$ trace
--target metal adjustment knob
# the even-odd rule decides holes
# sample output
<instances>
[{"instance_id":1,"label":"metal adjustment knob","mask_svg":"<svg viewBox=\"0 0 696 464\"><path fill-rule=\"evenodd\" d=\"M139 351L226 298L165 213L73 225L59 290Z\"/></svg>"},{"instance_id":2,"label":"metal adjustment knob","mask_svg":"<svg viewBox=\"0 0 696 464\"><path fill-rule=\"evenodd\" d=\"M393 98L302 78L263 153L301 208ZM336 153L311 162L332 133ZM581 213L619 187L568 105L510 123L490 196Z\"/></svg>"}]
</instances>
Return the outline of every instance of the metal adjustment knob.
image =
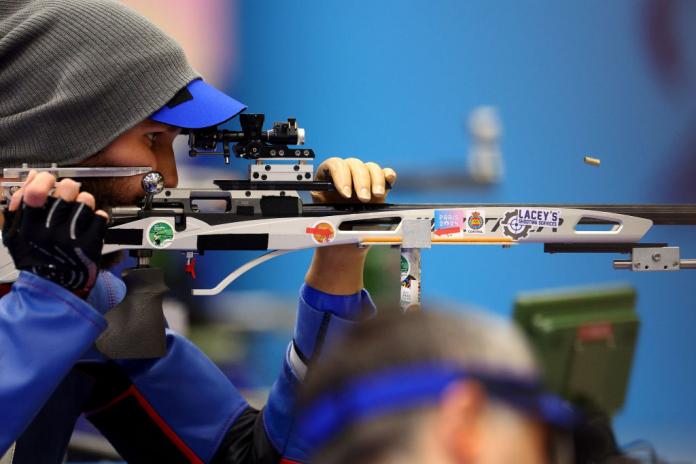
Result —
<instances>
[{"instance_id":1,"label":"metal adjustment knob","mask_svg":"<svg viewBox=\"0 0 696 464\"><path fill-rule=\"evenodd\" d=\"M146 195L144 209L147 210L151 209L152 205L153 197L161 192L164 188L164 178L158 171L152 171L143 176L141 183L142 188Z\"/></svg>"}]
</instances>

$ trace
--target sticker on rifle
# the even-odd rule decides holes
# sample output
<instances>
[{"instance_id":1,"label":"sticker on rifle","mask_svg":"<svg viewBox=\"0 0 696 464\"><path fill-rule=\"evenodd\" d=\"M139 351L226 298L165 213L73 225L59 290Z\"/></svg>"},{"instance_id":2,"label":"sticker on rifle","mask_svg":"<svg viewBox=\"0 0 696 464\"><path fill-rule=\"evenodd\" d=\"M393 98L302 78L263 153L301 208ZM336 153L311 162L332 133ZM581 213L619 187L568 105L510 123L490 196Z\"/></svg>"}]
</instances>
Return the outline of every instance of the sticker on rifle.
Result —
<instances>
[{"instance_id":1,"label":"sticker on rifle","mask_svg":"<svg viewBox=\"0 0 696 464\"><path fill-rule=\"evenodd\" d=\"M518 209L506 212L501 222L503 226L503 233L507 236L519 240L527 237L534 227L538 230L543 227L558 228L562 220L560 215L560 211L544 209L523 208Z\"/></svg>"},{"instance_id":2,"label":"sticker on rifle","mask_svg":"<svg viewBox=\"0 0 696 464\"><path fill-rule=\"evenodd\" d=\"M306 233L311 235L313 239L316 243L322 244L326 244L331 242L335 237L335 232L334 228L332 224L327 222L320 222L311 227L306 227Z\"/></svg>"},{"instance_id":3,"label":"sticker on rifle","mask_svg":"<svg viewBox=\"0 0 696 464\"><path fill-rule=\"evenodd\" d=\"M433 229L433 233L435 236L440 238L445 237L449 238L456 237L462 237L465 226L465 212L462 210L435 210Z\"/></svg>"},{"instance_id":4,"label":"sticker on rifle","mask_svg":"<svg viewBox=\"0 0 696 464\"><path fill-rule=\"evenodd\" d=\"M533 209L521 208L517 210L518 212L518 219L520 224L541 227L550 227L555 228L559 227L560 211L544 209Z\"/></svg>"},{"instance_id":5,"label":"sticker on rifle","mask_svg":"<svg viewBox=\"0 0 696 464\"><path fill-rule=\"evenodd\" d=\"M408 261L402 254L400 262L400 271L402 276L407 275L410 269L410 266Z\"/></svg>"},{"instance_id":6,"label":"sticker on rifle","mask_svg":"<svg viewBox=\"0 0 696 464\"><path fill-rule=\"evenodd\" d=\"M407 250L403 249L401 255L400 276L401 280L400 299L402 309L406 312L414 310L420 306L420 254L412 250Z\"/></svg>"},{"instance_id":7,"label":"sticker on rifle","mask_svg":"<svg viewBox=\"0 0 696 464\"><path fill-rule=\"evenodd\" d=\"M485 233L485 212L481 210L467 210L466 215L467 218L466 223L466 232L469 233L480 234Z\"/></svg>"},{"instance_id":8,"label":"sticker on rifle","mask_svg":"<svg viewBox=\"0 0 696 464\"><path fill-rule=\"evenodd\" d=\"M531 226L521 224L518 219L518 211L516 210L506 212L501 222L503 229L503 234L515 240L519 240L525 238L529 233Z\"/></svg>"},{"instance_id":9,"label":"sticker on rifle","mask_svg":"<svg viewBox=\"0 0 696 464\"><path fill-rule=\"evenodd\" d=\"M165 248L171 244L174 236L174 231L171 225L166 222L154 222L149 228L147 234L147 239L152 246L156 248Z\"/></svg>"}]
</instances>

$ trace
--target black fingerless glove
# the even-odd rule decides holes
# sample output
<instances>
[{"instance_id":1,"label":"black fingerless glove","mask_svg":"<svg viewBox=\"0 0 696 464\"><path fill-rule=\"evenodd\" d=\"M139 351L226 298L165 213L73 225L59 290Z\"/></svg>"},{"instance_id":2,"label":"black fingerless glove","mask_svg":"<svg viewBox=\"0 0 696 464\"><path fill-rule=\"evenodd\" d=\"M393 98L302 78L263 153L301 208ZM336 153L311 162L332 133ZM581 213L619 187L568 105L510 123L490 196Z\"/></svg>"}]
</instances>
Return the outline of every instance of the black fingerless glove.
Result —
<instances>
[{"instance_id":1,"label":"black fingerless glove","mask_svg":"<svg viewBox=\"0 0 696 464\"><path fill-rule=\"evenodd\" d=\"M12 212L5 209L2 242L8 249L18 270L28 271L54 282L76 293L85 294L91 289L97 278L99 261L107 225L104 218L95 214L88 205L78 202L67 202L50 196L43 207L31 207L24 204L16 211Z\"/></svg>"}]
</instances>

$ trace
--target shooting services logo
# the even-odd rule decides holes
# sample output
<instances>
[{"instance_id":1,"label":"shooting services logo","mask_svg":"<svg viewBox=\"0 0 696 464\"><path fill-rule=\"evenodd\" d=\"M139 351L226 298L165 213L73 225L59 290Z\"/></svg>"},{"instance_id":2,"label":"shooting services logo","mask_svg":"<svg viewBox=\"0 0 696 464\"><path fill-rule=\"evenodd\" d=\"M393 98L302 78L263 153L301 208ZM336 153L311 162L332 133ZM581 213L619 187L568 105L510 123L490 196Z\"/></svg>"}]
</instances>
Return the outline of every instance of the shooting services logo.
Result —
<instances>
[{"instance_id":1,"label":"shooting services logo","mask_svg":"<svg viewBox=\"0 0 696 464\"><path fill-rule=\"evenodd\" d=\"M485 212L480 210L467 210L466 233L478 233L480 234L485 233Z\"/></svg>"},{"instance_id":2,"label":"shooting services logo","mask_svg":"<svg viewBox=\"0 0 696 464\"><path fill-rule=\"evenodd\" d=\"M165 248L171 244L174 236L174 231L172 227L168 222L158 221L150 225L147 234L147 239L152 246L156 248Z\"/></svg>"},{"instance_id":3,"label":"shooting services logo","mask_svg":"<svg viewBox=\"0 0 696 464\"><path fill-rule=\"evenodd\" d=\"M561 222L560 211L544 209L520 208L518 209L506 212L501 223L503 226L503 233L507 236L516 240L525 239L535 227L537 232L544 227L558 228Z\"/></svg>"},{"instance_id":4,"label":"shooting services logo","mask_svg":"<svg viewBox=\"0 0 696 464\"><path fill-rule=\"evenodd\" d=\"M311 235L314 241L319 244L327 244L333 241L335 237L335 230L332 224L328 222L318 222L312 227L306 227L306 233Z\"/></svg>"}]
</instances>

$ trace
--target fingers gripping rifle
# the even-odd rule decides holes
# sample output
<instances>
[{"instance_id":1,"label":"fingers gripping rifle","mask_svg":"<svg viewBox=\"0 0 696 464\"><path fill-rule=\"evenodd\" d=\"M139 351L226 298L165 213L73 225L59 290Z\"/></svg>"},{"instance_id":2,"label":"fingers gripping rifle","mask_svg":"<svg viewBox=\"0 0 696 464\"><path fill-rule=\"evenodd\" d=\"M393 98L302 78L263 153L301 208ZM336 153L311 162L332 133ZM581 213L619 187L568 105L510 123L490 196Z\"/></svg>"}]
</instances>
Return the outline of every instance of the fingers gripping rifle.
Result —
<instances>
[{"instance_id":1,"label":"fingers gripping rifle","mask_svg":"<svg viewBox=\"0 0 696 464\"><path fill-rule=\"evenodd\" d=\"M190 156L221 155L228 163L231 156L251 161L248 180L215 180L209 189L165 188L161 176L154 172L146 174L142 181L145 197L141 204L114 208L110 211L111 223L105 240L104 253L126 250L138 256L139 266L124 277L129 289L127 299L109 313L109 328L99 347L114 357L148 357L160 355L164 350L164 319L161 315L161 296L165 289L159 270L150 268L148 255L154 251L176 251L186 254L188 271L192 272L196 256L210 250L269 250L266 254L247 263L234 271L213 288L193 290L194 295L216 295L246 271L276 256L295 250L347 244L359 246L393 246L402 248L401 299L405 310L420 303L420 250L437 245L494 245L509 247L527 243L543 243L545 253L615 253L628 255L627 259L614 261L614 268L638 271L673 271L696 267L696 260L681 259L678 246L640 242L652 227L662 225L696 225L696 205L586 205L530 204L304 204L298 191L334 189L331 182L315 180L313 166L314 152L310 149L288 147L304 143L304 133L292 118L263 132L263 115L241 115L242 131L229 131L212 128L189 131ZM104 177L104 169L110 170L110 175L142 175L149 168L65 168L53 166L46 169L61 177ZM11 259L6 252L0 258L0 281L9 282L17 277ZM2 184L8 190L19 185L30 168L5 169L5 177L12 177L18 181ZM201 207L214 202L216 208L211 210Z\"/></svg>"}]
</instances>

